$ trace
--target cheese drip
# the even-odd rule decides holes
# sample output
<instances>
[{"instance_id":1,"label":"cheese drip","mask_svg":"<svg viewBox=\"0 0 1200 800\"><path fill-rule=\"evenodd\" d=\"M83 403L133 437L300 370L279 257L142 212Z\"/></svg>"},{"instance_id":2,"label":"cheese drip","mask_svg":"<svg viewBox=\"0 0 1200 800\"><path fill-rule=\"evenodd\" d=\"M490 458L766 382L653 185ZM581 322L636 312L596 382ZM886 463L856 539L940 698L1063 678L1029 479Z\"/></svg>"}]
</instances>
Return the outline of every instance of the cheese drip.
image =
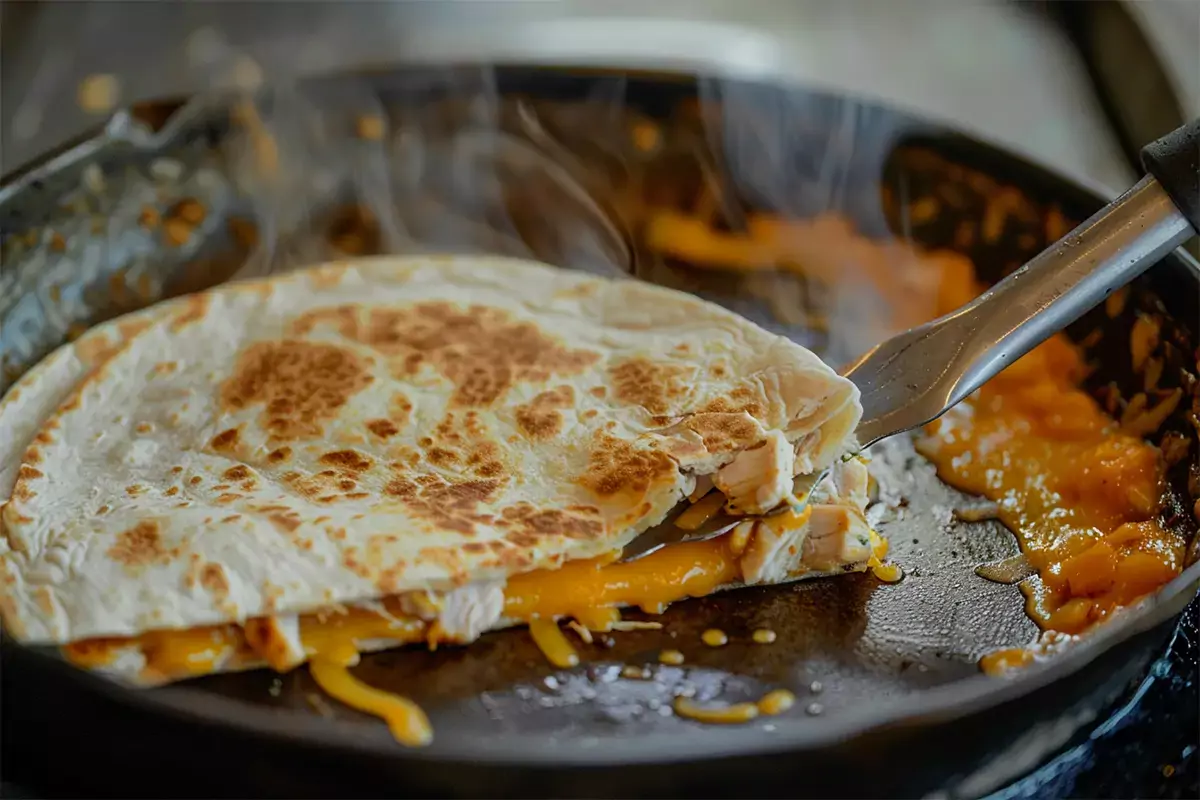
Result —
<instances>
[{"instance_id":1,"label":"cheese drip","mask_svg":"<svg viewBox=\"0 0 1200 800\"><path fill-rule=\"evenodd\" d=\"M1086 371L1081 351L1061 333L1046 341L983 386L976 394L928 427L917 448L936 465L939 477L957 488L996 501L999 519L1017 535L1024 556L1039 574L1020 583L1029 615L1048 633L1076 635L1172 580L1183 568L1187 541L1181 534L1163 527L1157 517L1164 486L1164 461L1159 449L1142 440L1143 430L1121 428L1078 383ZM1004 650L985 658L980 666L991 673L1032 663L1043 655L1040 641L1031 648ZM980 287L968 286L947 302L953 307L971 299Z\"/></svg>"},{"instance_id":2,"label":"cheese drip","mask_svg":"<svg viewBox=\"0 0 1200 800\"><path fill-rule=\"evenodd\" d=\"M414 747L427 745L432 741L433 731L425 712L417 705L406 698L373 688L356 679L347 668L358 663L359 654L356 649L344 646L312 656L309 665L311 676L326 693L348 706L383 719L398 742L404 745Z\"/></svg>"},{"instance_id":3,"label":"cheese drip","mask_svg":"<svg viewBox=\"0 0 1200 800\"><path fill-rule=\"evenodd\" d=\"M534 641L550 663L559 668L571 668L577 666L580 658L555 621L551 619L538 619L530 620L528 624L531 635Z\"/></svg>"},{"instance_id":4,"label":"cheese drip","mask_svg":"<svg viewBox=\"0 0 1200 800\"><path fill-rule=\"evenodd\" d=\"M144 660L141 677L152 684L230 669L251 667L265 662L281 673L308 659L313 677L327 693L351 707L383 718L400 743L412 745L427 743L432 736L424 713L411 701L366 685L348 672L367 643L386 642L392 646L439 639L435 607L416 617L399 596L389 596L377 609L352 607L300 615L298 629L303 654L290 653L271 632L270 617L246 622L253 635L237 624L151 632L135 637L84 640L62 648L68 660L90 669L110 666L126 651L138 652ZM570 619L590 630L608 631L620 621L620 607L633 606L657 614L676 601L710 594L719 587L742 579L739 559L746 546L732 533L711 539L670 545L633 562L614 562L616 554L511 577L504 591L504 618L528 623L534 640L554 665L565 669L577 665L579 657L555 620ZM875 537L874 560L886 555L886 543ZM799 515L797 523L803 523L808 515Z\"/></svg>"}]
</instances>

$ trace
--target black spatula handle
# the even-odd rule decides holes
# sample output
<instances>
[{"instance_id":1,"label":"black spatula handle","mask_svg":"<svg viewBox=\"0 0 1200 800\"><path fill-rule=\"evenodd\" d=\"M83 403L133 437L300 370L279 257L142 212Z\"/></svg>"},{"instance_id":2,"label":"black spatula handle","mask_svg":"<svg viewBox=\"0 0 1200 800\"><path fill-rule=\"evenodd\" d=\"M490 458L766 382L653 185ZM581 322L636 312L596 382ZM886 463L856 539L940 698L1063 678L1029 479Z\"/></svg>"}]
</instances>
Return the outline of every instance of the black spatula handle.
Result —
<instances>
[{"instance_id":1,"label":"black spatula handle","mask_svg":"<svg viewBox=\"0 0 1200 800\"><path fill-rule=\"evenodd\" d=\"M1200 233L1200 119L1196 119L1146 146L1141 152L1141 159L1145 168L1159 183L1193 228Z\"/></svg>"}]
</instances>

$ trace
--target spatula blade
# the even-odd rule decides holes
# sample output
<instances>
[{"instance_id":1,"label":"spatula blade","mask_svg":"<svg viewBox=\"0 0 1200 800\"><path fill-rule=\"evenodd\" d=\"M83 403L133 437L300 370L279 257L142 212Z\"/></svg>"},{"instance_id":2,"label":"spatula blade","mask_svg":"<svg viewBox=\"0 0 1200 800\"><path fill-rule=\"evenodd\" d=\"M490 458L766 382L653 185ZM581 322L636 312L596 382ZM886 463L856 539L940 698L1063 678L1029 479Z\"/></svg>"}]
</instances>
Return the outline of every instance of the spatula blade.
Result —
<instances>
[{"instance_id":1,"label":"spatula blade","mask_svg":"<svg viewBox=\"0 0 1200 800\"><path fill-rule=\"evenodd\" d=\"M624 562L632 561L650 554L667 545L692 541L702 541L727 533L740 522L757 517L729 514L721 510L696 528L679 528L675 520L692 504L685 501L674 508L663 522L646 530L625 547L620 560ZM819 472L798 476L793 481L794 502L782 504L779 508L759 517L773 515L791 509L802 511L807 505L813 489L831 472L827 468Z\"/></svg>"}]
</instances>

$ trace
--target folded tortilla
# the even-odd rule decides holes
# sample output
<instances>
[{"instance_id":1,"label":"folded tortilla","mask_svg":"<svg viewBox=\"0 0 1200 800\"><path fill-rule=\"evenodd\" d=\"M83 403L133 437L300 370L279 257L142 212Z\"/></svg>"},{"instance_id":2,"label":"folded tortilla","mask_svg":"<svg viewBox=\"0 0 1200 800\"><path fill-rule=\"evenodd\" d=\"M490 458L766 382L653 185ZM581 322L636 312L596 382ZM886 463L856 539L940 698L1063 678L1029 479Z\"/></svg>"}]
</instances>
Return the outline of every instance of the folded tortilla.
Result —
<instances>
[{"instance_id":1,"label":"folded tortilla","mask_svg":"<svg viewBox=\"0 0 1200 800\"><path fill-rule=\"evenodd\" d=\"M856 389L805 349L713 304L682 293L633 281L611 281L503 257L381 257L334 264L170 301L100 326L57 351L15 385L0 403L0 614L9 633L23 642L76 646L73 660L147 684L267 663L281 670L304 661L338 638L361 651L417 640L467 642L492 629L543 618L601 619L618 605L657 608L679 594L624 595L601 586L622 546L662 519L708 475L750 509L778 499L779 480L837 464L804 516L784 514L717 540L643 559L642 569L680 570L688 594L864 568L873 551L865 519L866 471L858 461L842 462L861 412ZM183 659L162 655L169 638L195 640ZM725 559L698 584L690 561L717 560ZM103 646L104 658L86 659L91 645Z\"/></svg>"}]
</instances>

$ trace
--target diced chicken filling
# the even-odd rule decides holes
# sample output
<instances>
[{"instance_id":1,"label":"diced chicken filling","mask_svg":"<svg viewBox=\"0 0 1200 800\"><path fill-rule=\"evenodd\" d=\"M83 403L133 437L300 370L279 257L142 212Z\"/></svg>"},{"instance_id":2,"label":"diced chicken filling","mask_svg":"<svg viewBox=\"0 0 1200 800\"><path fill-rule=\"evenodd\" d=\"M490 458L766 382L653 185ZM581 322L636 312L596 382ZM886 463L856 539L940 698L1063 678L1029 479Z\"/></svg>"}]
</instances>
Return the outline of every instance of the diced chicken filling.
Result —
<instances>
[{"instance_id":1,"label":"diced chicken filling","mask_svg":"<svg viewBox=\"0 0 1200 800\"><path fill-rule=\"evenodd\" d=\"M468 585L453 590L441 597L441 612L437 620L443 636L447 641L470 642L499 623L504 610L505 600L503 582L496 581L480 584Z\"/></svg>"},{"instance_id":2,"label":"diced chicken filling","mask_svg":"<svg viewBox=\"0 0 1200 800\"><path fill-rule=\"evenodd\" d=\"M792 491L795 463L795 451L782 432L771 431L762 445L742 452L731 462L719 470L714 479L715 486L726 496L730 512L745 514L762 514L773 509L789 497Z\"/></svg>"},{"instance_id":3,"label":"diced chicken filling","mask_svg":"<svg viewBox=\"0 0 1200 800\"><path fill-rule=\"evenodd\" d=\"M798 552L807 569L819 571L832 570L847 564L864 562L871 556L870 529L861 510L866 505L868 472L865 465L856 459L835 465L829 477L814 488L812 501L801 515L791 511L739 524L739 528L753 524L753 530L744 532L747 545L741 555L741 568L744 581L749 584L784 581Z\"/></svg>"},{"instance_id":4,"label":"diced chicken filling","mask_svg":"<svg viewBox=\"0 0 1200 800\"><path fill-rule=\"evenodd\" d=\"M845 506L814 506L804 542L802 558L806 566L817 571L832 570L849 563L857 563L870 559L872 552L870 528L864 517L857 509Z\"/></svg>"}]
</instances>

